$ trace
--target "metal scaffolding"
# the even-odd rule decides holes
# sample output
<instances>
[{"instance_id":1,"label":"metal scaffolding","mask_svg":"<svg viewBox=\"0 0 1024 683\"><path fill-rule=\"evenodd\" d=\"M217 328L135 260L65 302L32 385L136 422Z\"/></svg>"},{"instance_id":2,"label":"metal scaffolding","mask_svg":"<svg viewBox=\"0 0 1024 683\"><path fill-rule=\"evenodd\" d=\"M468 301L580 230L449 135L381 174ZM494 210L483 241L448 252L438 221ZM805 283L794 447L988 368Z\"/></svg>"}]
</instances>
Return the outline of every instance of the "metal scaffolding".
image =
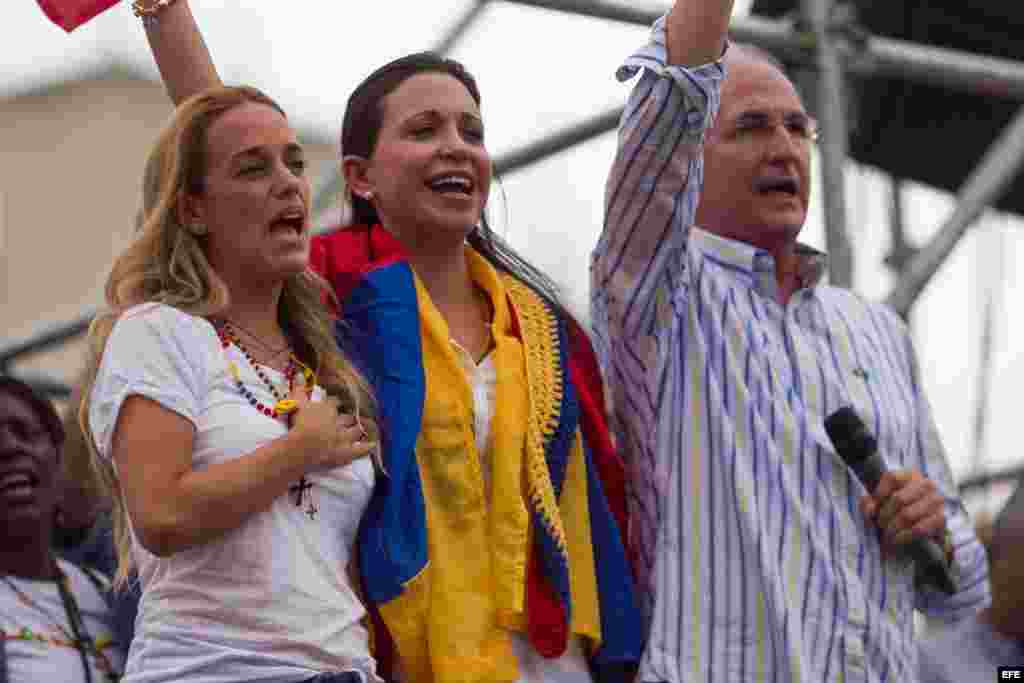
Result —
<instances>
[{"instance_id":1,"label":"metal scaffolding","mask_svg":"<svg viewBox=\"0 0 1024 683\"><path fill-rule=\"evenodd\" d=\"M819 144L821 155L826 244L830 257L830 279L835 284L848 287L852 282L854 256L846 231L845 170L848 142L847 117L843 100L846 80L850 76L900 78L984 96L996 90L1024 104L1024 63L876 36L849 37L854 33L844 2L832 0L800 0L805 19L800 29L786 22L753 17L736 18L729 27L732 40L755 44L790 62L806 63L817 76L817 97L822 128ZM1008 142L1009 150L994 144L990 155L961 191L962 206L926 247L919 250L901 271L901 279L888 300L903 316L973 221L1001 196L1024 159L1023 126L1014 124L999 140ZM638 25L651 25L667 8L604 0L476 0L437 46L438 52L447 53L492 4L511 4ZM510 173L615 129L622 108L612 108L496 159L496 171ZM323 185L325 192L336 192L341 184L336 174ZM327 205L329 198L319 196L315 205Z\"/></svg>"},{"instance_id":2,"label":"metal scaffolding","mask_svg":"<svg viewBox=\"0 0 1024 683\"><path fill-rule=\"evenodd\" d=\"M732 40L758 45L786 61L806 65L816 77L817 109L822 126L820 148L827 248L830 254L832 283L848 287L852 280L854 254L846 231L845 171L848 148L848 118L843 101L849 77L887 77L939 86L984 97L995 90L1021 103L1021 111L993 144L980 164L962 185L956 209L926 245L918 249L908 246L903 234L898 186L894 186L893 252L887 262L898 272L897 283L886 301L905 317L931 279L976 219L1001 196L1024 164L1024 63L865 34L852 24L850 6L842 0L799 0L801 18L796 24L750 16L734 20L730 28ZM435 46L437 52L448 53L492 5L509 4L638 25L649 25L663 13L668 5L606 0L474 0ZM557 131L495 160L496 171L509 174L616 128L622 108L614 108ZM0 348L0 373L10 373L17 358L61 343L83 332L92 316L89 312L78 319ZM342 184L336 174L320 183L313 205L319 209L329 205ZM66 395L68 387L46 377L30 377L37 386L53 395Z\"/></svg>"},{"instance_id":3,"label":"metal scaffolding","mask_svg":"<svg viewBox=\"0 0 1024 683\"><path fill-rule=\"evenodd\" d=\"M39 391L54 398L68 398L72 389L63 381L43 375L12 372L14 363L22 358L58 347L84 334L88 329L95 315L95 311L90 310L80 315L73 320L46 327L24 339L6 342L0 349L0 375L16 375Z\"/></svg>"}]
</instances>

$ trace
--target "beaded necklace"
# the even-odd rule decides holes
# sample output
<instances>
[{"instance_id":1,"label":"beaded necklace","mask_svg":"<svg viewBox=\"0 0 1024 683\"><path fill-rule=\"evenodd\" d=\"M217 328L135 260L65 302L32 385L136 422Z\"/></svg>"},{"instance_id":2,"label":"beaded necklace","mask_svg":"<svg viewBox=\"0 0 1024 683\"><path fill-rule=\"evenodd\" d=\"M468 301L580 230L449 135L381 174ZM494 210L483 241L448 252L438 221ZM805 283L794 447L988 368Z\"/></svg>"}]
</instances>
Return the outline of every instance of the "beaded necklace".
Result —
<instances>
[{"instance_id":1,"label":"beaded necklace","mask_svg":"<svg viewBox=\"0 0 1024 683\"><path fill-rule=\"evenodd\" d=\"M282 347L275 349L239 323L228 321L232 327L242 332L256 343L269 354L269 358L273 359L290 350L290 344L286 343Z\"/></svg>"},{"instance_id":2,"label":"beaded necklace","mask_svg":"<svg viewBox=\"0 0 1024 683\"><path fill-rule=\"evenodd\" d=\"M55 564L57 586L71 631L22 590L7 575L0 575L3 581L15 594L19 602L36 611L51 621L52 626L79 652L84 670L87 683L93 683L92 669L87 658L92 655L99 669L104 673L108 681L115 682L120 679L109 659L102 650L103 644L97 644L89 633L77 601L70 589L70 583L66 574ZM41 640L58 646L66 643L34 633L26 627L17 634L17 639L28 640Z\"/></svg>"},{"instance_id":3,"label":"beaded necklace","mask_svg":"<svg viewBox=\"0 0 1024 683\"><path fill-rule=\"evenodd\" d=\"M222 348L226 352L228 346L233 344L242 354L253 370L275 398L276 402L273 407L266 406L246 387L238 367L231 358L226 356L229 369L239 391L248 402L261 413L275 420L279 417L284 417L290 426L291 415L298 407L295 401L283 396L262 370L252 353L248 350L234 332L231 322L225 319L214 323ZM303 475L299 481L289 487L289 493L295 495L295 507L301 507L306 503L305 513L311 520L315 520L318 512L312 494L313 485ZM311 397L316 380L314 372L295 357L293 353L289 353L289 359L284 374L288 382L288 394L294 389L294 379L298 369L302 368L307 397Z\"/></svg>"},{"instance_id":4,"label":"beaded necklace","mask_svg":"<svg viewBox=\"0 0 1024 683\"><path fill-rule=\"evenodd\" d=\"M247 401L260 412L273 419L291 414L297 407L294 401L281 394L278 388L267 376L252 354L241 341L235 332L231 322L227 320L215 322L215 328L224 351L232 344L237 347L254 371L276 400L275 404L271 407L264 404L246 387L238 367L231 358L227 358L229 370L238 390ZM288 382L288 394L294 387L294 378L301 365L306 386L307 395L311 395L312 391L314 374L309 368L296 359L293 353L289 353L289 358L284 374Z\"/></svg>"}]
</instances>

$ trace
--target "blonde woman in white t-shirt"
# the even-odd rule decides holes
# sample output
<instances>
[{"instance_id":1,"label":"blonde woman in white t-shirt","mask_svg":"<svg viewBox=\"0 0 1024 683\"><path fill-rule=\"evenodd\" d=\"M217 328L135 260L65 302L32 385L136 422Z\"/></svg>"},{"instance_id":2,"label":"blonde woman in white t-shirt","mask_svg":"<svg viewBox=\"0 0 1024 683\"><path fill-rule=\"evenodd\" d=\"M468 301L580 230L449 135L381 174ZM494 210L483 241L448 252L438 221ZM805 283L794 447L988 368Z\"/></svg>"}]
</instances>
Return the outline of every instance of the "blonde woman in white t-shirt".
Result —
<instances>
[{"instance_id":1,"label":"blonde woman in white t-shirt","mask_svg":"<svg viewBox=\"0 0 1024 683\"><path fill-rule=\"evenodd\" d=\"M143 587L135 635L126 666L125 683L274 681L378 681L361 620L365 613L346 570L356 530L374 483L374 468L368 456L377 446L371 399L362 378L336 347L324 296L328 289L308 268L310 188L301 147L280 106L254 88L222 86L197 95L181 105L159 139L146 166L141 233L115 263L105 289L110 313L98 319L91 333L94 361L80 414L96 452L95 461L116 500L121 581L134 568Z\"/></svg>"}]
</instances>

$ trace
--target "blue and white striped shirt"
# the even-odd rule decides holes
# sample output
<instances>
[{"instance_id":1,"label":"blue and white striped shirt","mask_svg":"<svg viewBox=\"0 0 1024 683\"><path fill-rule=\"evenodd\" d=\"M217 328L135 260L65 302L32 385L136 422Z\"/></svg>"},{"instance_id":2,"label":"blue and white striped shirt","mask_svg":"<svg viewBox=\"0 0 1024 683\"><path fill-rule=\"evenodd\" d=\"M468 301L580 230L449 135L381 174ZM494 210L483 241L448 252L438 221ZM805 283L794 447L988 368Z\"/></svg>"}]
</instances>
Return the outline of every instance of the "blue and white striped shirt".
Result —
<instances>
[{"instance_id":1,"label":"blue and white striped shirt","mask_svg":"<svg viewBox=\"0 0 1024 683\"><path fill-rule=\"evenodd\" d=\"M702 138L717 111L724 70L720 62L691 70L666 64L664 20L655 25L652 42L626 62L619 79L641 73L622 119L618 152L608 183L604 231L592 262L592 301L596 343L614 403L616 431L631 472L629 544L635 560L649 634L640 680L697 683L784 681L791 683L916 681L917 667L913 614L915 607L941 619L957 620L988 603L987 559L960 502L922 389L908 331L897 315L841 289L820 285L823 255L803 250L802 286L785 306L777 303L773 258L765 251L691 227L702 182ZM960 592L951 597L915 587L913 565L903 556L883 556L876 530L861 516L857 500L866 492L836 454L825 431L824 418L843 405L852 405L878 438L880 452L892 469L917 468L947 495L946 515L953 537Z\"/></svg>"}]
</instances>

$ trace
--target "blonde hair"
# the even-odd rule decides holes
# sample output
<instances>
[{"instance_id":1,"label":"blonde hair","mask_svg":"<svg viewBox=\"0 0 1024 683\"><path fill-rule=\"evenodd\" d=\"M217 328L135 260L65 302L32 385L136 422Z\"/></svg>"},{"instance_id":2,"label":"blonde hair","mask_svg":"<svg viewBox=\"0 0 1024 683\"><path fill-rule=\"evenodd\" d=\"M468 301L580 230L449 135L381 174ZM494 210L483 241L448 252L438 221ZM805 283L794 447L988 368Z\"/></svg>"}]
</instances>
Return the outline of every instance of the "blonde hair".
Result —
<instances>
[{"instance_id":1,"label":"blonde hair","mask_svg":"<svg viewBox=\"0 0 1024 683\"><path fill-rule=\"evenodd\" d=\"M196 316L214 316L226 310L230 301L228 288L207 260L201 241L179 221L179 204L186 195L202 192L207 166L207 134L212 124L222 115L237 106L252 102L267 105L284 115L283 111L273 100L255 88L241 86L212 88L183 101L155 144L145 166L142 209L135 239L116 260L105 285L105 299L109 310L96 318L90 328L87 367L77 419L90 447L92 464L113 504L114 536L119 564L116 582L123 583L131 569L130 537L125 502L115 470L109 459L101 456L88 422L88 411L95 380L106 342L119 316L130 307L147 302L160 302ZM346 410L367 415L374 407L367 383L337 347L327 302L338 305L328 284L308 267L304 271L285 280L278 308L278 320L292 341L299 360L316 371L318 384L329 394L340 399Z\"/></svg>"}]
</instances>

